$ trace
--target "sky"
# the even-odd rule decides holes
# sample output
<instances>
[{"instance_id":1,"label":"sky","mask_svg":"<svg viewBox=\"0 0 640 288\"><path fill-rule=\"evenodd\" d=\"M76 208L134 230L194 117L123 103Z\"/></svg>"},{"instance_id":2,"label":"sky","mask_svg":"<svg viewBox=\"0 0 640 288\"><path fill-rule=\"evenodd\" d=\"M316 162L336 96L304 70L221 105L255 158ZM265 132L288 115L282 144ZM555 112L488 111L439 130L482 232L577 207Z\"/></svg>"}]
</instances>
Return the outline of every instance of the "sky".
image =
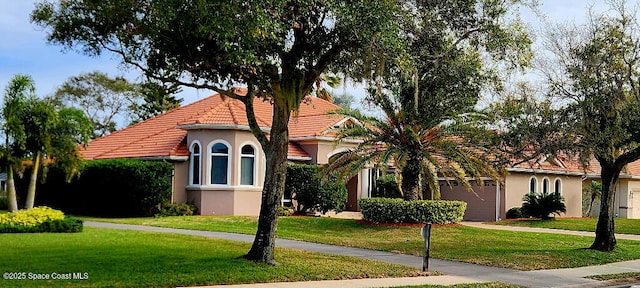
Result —
<instances>
[{"instance_id":1,"label":"sky","mask_svg":"<svg viewBox=\"0 0 640 288\"><path fill-rule=\"evenodd\" d=\"M33 78L37 89L37 95L44 96L52 94L60 85L70 77L93 71L101 71L113 76L124 76L131 80L138 80L140 73L134 70L126 70L114 55L103 55L99 57L92 57L86 56L72 50L64 52L62 47L46 43L46 33L39 27L29 22L29 16L34 7L36 1L28 0L0 0L0 86L1 92L14 74L27 74ZM590 2L598 7L604 7L604 1L558 0L540 0L540 11L545 14L551 22L574 21L578 23L584 22L586 11L586 7ZM210 91L188 88L183 88L183 92L178 95L184 99L184 105L214 94ZM346 92L361 98L364 94L362 85L349 84L344 87L336 89L336 93ZM541 25L539 19L528 10L522 12L522 19L534 29L539 29Z\"/></svg>"}]
</instances>

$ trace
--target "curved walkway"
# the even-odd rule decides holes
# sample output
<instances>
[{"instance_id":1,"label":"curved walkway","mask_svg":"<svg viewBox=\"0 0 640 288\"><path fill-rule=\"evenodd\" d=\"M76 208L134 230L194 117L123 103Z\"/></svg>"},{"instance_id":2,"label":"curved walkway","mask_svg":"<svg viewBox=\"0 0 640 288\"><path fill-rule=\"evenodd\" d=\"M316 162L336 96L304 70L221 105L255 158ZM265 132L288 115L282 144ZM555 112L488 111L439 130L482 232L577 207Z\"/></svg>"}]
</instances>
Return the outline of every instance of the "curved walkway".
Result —
<instances>
[{"instance_id":1,"label":"curved walkway","mask_svg":"<svg viewBox=\"0 0 640 288\"><path fill-rule=\"evenodd\" d=\"M605 285L601 282L583 278L590 275L607 274L627 272L640 272L640 260L577 268L530 271L521 271L445 260L431 259L429 263L430 270L441 272L446 276L413 277L401 278L367 279L341 280L298 282L266 283L257 284L212 286L209 287L277 287L282 288L305 287L316 287L320 288L335 287L347 288L364 287L381 287L430 284L437 285L452 285L466 283L491 282L495 281L529 287L601 287ZM410 266L422 269L422 257L395 253L291 240L278 238L276 246L330 254L348 256ZM172 233L215 238L246 242L253 242L253 235L168 228L110 223L86 221L84 225L91 227L132 230L165 233ZM469 223L463 223L470 226L495 229L503 226ZM545 229L546 233L553 233L557 231L549 229ZM519 229L524 227L517 227L518 231L528 231Z\"/></svg>"}]
</instances>

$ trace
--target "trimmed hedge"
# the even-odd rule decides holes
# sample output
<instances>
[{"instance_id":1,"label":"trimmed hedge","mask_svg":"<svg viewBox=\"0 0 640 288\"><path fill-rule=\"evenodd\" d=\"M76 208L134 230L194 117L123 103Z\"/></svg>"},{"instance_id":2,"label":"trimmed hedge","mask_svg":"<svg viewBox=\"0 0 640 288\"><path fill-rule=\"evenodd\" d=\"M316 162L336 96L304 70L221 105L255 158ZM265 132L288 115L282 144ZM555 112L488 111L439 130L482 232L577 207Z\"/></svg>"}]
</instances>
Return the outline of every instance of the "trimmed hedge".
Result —
<instances>
[{"instance_id":1,"label":"trimmed hedge","mask_svg":"<svg viewBox=\"0 0 640 288\"><path fill-rule=\"evenodd\" d=\"M37 205L45 205L59 209L71 214L92 216L115 217L153 216L160 213L161 204L171 200L171 182L173 167L171 163L159 161L147 161L135 159L115 159L111 160L104 160L88 161L83 168L79 177L74 178L70 183L66 182L63 170L51 166L45 182L40 184L37 191L36 200Z\"/></svg>"},{"instance_id":2,"label":"trimmed hedge","mask_svg":"<svg viewBox=\"0 0 640 288\"><path fill-rule=\"evenodd\" d=\"M464 213L467 206L466 202L459 201L437 200L429 200L407 201L400 199L378 198L366 198L360 200L360 207L363 215L363 219L375 223L418 223L449 224L460 223L463 219Z\"/></svg>"}]
</instances>

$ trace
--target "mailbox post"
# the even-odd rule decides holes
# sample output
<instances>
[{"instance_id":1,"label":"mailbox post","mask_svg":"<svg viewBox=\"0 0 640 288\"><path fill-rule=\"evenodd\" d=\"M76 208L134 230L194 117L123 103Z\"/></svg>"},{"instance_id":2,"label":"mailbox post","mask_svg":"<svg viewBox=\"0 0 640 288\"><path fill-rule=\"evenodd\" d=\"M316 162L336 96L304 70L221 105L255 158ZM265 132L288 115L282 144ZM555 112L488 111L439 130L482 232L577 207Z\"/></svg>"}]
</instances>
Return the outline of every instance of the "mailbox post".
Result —
<instances>
[{"instance_id":1,"label":"mailbox post","mask_svg":"<svg viewBox=\"0 0 640 288\"><path fill-rule=\"evenodd\" d=\"M424 239L424 247L423 260L422 271L427 271L429 266L429 262L430 240L431 228L432 224L431 223L427 223L422 227L421 232L421 234Z\"/></svg>"}]
</instances>

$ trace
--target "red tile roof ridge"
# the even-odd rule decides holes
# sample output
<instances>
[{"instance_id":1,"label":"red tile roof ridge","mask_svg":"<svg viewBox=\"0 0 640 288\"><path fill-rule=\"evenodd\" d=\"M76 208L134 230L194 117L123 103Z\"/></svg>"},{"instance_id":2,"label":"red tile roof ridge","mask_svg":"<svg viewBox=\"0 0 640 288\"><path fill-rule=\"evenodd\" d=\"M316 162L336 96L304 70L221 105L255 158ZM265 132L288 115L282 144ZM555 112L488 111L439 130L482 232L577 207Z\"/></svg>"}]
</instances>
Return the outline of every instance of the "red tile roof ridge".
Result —
<instances>
[{"instance_id":1,"label":"red tile roof ridge","mask_svg":"<svg viewBox=\"0 0 640 288\"><path fill-rule=\"evenodd\" d=\"M171 150L169 154L171 154L168 156L188 156L189 151L190 152L188 148L187 149L187 155L179 155L178 151L182 148L185 148L182 146L186 146L187 133L185 133L185 134L181 139L181 140L177 142Z\"/></svg>"}]
</instances>

